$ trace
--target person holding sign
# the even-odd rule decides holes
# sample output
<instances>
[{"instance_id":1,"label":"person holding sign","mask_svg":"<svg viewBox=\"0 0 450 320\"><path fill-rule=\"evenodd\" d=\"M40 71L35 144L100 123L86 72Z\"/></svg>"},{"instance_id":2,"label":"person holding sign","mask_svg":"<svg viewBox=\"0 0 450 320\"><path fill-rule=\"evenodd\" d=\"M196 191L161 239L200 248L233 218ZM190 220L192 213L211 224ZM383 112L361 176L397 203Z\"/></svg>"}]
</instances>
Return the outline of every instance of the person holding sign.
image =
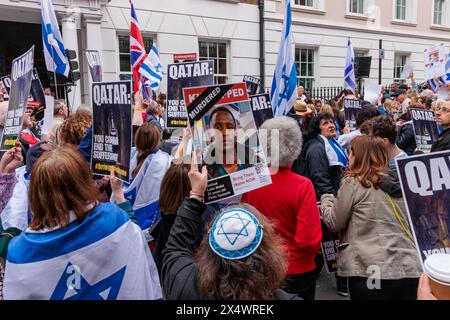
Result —
<instances>
[{"instance_id":1,"label":"person holding sign","mask_svg":"<svg viewBox=\"0 0 450 320\"><path fill-rule=\"evenodd\" d=\"M444 130L441 134L439 140L435 143L434 143L432 147L431 152L436 152L441 151L450 150L450 101L446 101L440 105L440 107L436 114L436 121L438 125L443 126Z\"/></svg>"},{"instance_id":2,"label":"person holding sign","mask_svg":"<svg viewBox=\"0 0 450 320\"><path fill-rule=\"evenodd\" d=\"M388 152L382 139L369 136L361 136L353 140L350 151L350 165L336 197L331 194L324 194L321 198L321 209L323 220L332 231L340 233L340 249L338 253L338 275L348 277L349 291L352 300L392 299L401 300L405 299L412 300L416 299L419 278L422 272L419 257L417 253L414 241L411 236L407 213L403 198L397 198L390 192L399 188L390 188L383 179L386 175L385 171L388 164Z\"/></svg>"}]
</instances>

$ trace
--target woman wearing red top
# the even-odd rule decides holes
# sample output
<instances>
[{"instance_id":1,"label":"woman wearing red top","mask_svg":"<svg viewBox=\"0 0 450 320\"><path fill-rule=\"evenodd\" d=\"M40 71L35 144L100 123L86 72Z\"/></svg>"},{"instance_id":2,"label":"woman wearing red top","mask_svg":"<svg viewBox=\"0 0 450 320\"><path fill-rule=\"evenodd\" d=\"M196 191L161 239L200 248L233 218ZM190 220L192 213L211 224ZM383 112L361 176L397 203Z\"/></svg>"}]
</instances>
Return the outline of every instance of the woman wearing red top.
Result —
<instances>
[{"instance_id":1,"label":"woman wearing red top","mask_svg":"<svg viewBox=\"0 0 450 320\"><path fill-rule=\"evenodd\" d=\"M268 143L265 147L265 151L268 158L272 177L272 184L250 192L242 196L242 202L252 205L272 221L275 225L277 231L282 237L289 253L288 276L286 280L286 291L297 294L306 300L314 300L316 282L315 273L315 257L319 249L322 236L320 216L315 193L312 182L308 179L292 172L290 167L299 155L302 147L302 134L297 124L292 118L280 117L265 122L261 128L267 130ZM271 140L271 130L278 130L279 140L276 145L270 145Z\"/></svg>"}]
</instances>

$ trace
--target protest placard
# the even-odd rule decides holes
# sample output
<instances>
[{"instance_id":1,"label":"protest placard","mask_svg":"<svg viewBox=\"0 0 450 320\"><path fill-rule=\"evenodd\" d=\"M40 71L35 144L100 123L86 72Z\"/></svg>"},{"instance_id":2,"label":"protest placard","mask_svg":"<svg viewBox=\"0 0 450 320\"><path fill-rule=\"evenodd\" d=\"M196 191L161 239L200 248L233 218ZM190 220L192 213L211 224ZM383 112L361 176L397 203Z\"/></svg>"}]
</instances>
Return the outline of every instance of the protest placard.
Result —
<instances>
[{"instance_id":1,"label":"protest placard","mask_svg":"<svg viewBox=\"0 0 450 320\"><path fill-rule=\"evenodd\" d=\"M213 61L201 61L197 62L193 62L174 64L168 65L168 77L167 94L166 117L165 122L167 128L187 128L187 116L185 104L183 98L183 88L205 86L212 85L214 82L214 78Z\"/></svg>"},{"instance_id":2,"label":"protest placard","mask_svg":"<svg viewBox=\"0 0 450 320\"><path fill-rule=\"evenodd\" d=\"M411 64L405 64L403 68L402 75L401 73L400 79L405 80L409 79L414 71L414 66Z\"/></svg>"},{"instance_id":3,"label":"protest placard","mask_svg":"<svg viewBox=\"0 0 450 320\"><path fill-rule=\"evenodd\" d=\"M423 151L430 151L434 142L436 142L439 138L439 133L435 117L434 111L430 110L421 109L417 109L411 108L410 112L413 124L417 148L421 149Z\"/></svg>"},{"instance_id":4,"label":"protest placard","mask_svg":"<svg viewBox=\"0 0 450 320\"><path fill-rule=\"evenodd\" d=\"M369 102L373 105L377 105L378 99L380 95L381 91L381 86L382 85L366 83L365 85L364 100Z\"/></svg>"},{"instance_id":5,"label":"protest placard","mask_svg":"<svg viewBox=\"0 0 450 320\"><path fill-rule=\"evenodd\" d=\"M93 82L101 82L102 80L102 63L100 53L98 50L86 50L86 56L91 76Z\"/></svg>"},{"instance_id":6,"label":"protest placard","mask_svg":"<svg viewBox=\"0 0 450 320\"><path fill-rule=\"evenodd\" d=\"M27 106L30 108L37 109L45 107L45 97L44 92L37 70L33 68L32 79L28 99ZM3 82L8 95L10 95L11 85L12 81L11 80L11 75L6 76L1 78Z\"/></svg>"},{"instance_id":7,"label":"protest placard","mask_svg":"<svg viewBox=\"0 0 450 320\"><path fill-rule=\"evenodd\" d=\"M52 96L45 96L46 106L44 113L42 129L42 134L45 135L52 133L53 122L54 116L54 97Z\"/></svg>"},{"instance_id":8,"label":"protest placard","mask_svg":"<svg viewBox=\"0 0 450 320\"><path fill-rule=\"evenodd\" d=\"M322 221L322 232L321 249L322 253L325 263L326 269L328 273L337 273L337 260L338 248L340 244L339 235L330 231Z\"/></svg>"},{"instance_id":9,"label":"protest placard","mask_svg":"<svg viewBox=\"0 0 450 320\"><path fill-rule=\"evenodd\" d=\"M425 76L426 80L432 80L438 77L444 76L446 73L446 56L445 47L442 45L435 45L425 51L424 56L425 72Z\"/></svg>"},{"instance_id":10,"label":"protest placard","mask_svg":"<svg viewBox=\"0 0 450 320\"><path fill-rule=\"evenodd\" d=\"M10 93L8 110L6 116L4 128L1 141L1 150L6 150L14 147L22 129L22 125L24 112L27 105L32 79L34 60L34 46L19 57L13 60L12 67Z\"/></svg>"},{"instance_id":11,"label":"protest placard","mask_svg":"<svg viewBox=\"0 0 450 320\"><path fill-rule=\"evenodd\" d=\"M130 158L132 142L132 121L131 88L131 81L120 81L118 82L108 82L94 83L92 86L93 110L93 136L91 166L94 174L105 175L110 175L110 166L114 166L117 178L129 183L130 177Z\"/></svg>"},{"instance_id":12,"label":"protest placard","mask_svg":"<svg viewBox=\"0 0 450 320\"><path fill-rule=\"evenodd\" d=\"M255 95L260 93L261 84L261 80L255 77L244 75L243 80L243 82L245 82L247 87L247 91L249 95L250 96Z\"/></svg>"},{"instance_id":13,"label":"protest placard","mask_svg":"<svg viewBox=\"0 0 450 320\"><path fill-rule=\"evenodd\" d=\"M200 162L208 167L208 184L205 199L205 203L211 203L227 199L264 186L272 183L265 156L256 133L256 126L250 105L245 83L219 85L195 88L185 88L183 92L193 139L193 148Z\"/></svg>"},{"instance_id":14,"label":"protest placard","mask_svg":"<svg viewBox=\"0 0 450 320\"><path fill-rule=\"evenodd\" d=\"M344 99L343 102L344 107L345 119L348 123L351 132L355 131L357 129L356 126L356 120L358 115L362 110L361 101L359 100L348 99Z\"/></svg>"},{"instance_id":15,"label":"protest placard","mask_svg":"<svg viewBox=\"0 0 450 320\"><path fill-rule=\"evenodd\" d=\"M450 253L450 151L443 151L445 152L433 153L397 159L397 167L404 197L413 234L419 254L423 263L428 256L438 253Z\"/></svg>"},{"instance_id":16,"label":"protest placard","mask_svg":"<svg viewBox=\"0 0 450 320\"><path fill-rule=\"evenodd\" d=\"M261 94L255 95L250 97L250 102L256 126L258 130L266 120L272 119L274 116L269 94Z\"/></svg>"}]
</instances>

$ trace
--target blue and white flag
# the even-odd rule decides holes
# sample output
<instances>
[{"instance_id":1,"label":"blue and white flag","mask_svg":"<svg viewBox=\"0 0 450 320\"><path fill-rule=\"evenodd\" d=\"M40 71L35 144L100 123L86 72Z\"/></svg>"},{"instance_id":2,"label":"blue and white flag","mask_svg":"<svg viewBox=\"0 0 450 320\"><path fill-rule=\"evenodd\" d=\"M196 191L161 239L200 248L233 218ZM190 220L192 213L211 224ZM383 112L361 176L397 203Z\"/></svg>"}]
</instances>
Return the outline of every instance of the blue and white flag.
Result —
<instances>
[{"instance_id":1,"label":"blue and white flag","mask_svg":"<svg viewBox=\"0 0 450 320\"><path fill-rule=\"evenodd\" d=\"M3 210L0 216L2 228L5 230L11 228L15 228L23 231L27 229L31 220L31 216L29 212L29 203L28 194L30 179L30 175L26 171L26 165L16 169L16 176L17 182L14 188L12 196Z\"/></svg>"},{"instance_id":2,"label":"blue and white flag","mask_svg":"<svg viewBox=\"0 0 450 320\"><path fill-rule=\"evenodd\" d=\"M129 220L128 215L116 205L109 203L101 203L82 221L78 220L73 212L70 213L70 223L67 227L36 231L28 229L19 236L10 241L5 269L3 294L5 300L147 300L162 299L162 295L158 273L148 245L142 232L138 226Z\"/></svg>"},{"instance_id":3,"label":"blue and white flag","mask_svg":"<svg viewBox=\"0 0 450 320\"><path fill-rule=\"evenodd\" d=\"M277 62L275 69L271 91L271 101L275 117L276 116L284 116L291 110L298 96L297 93L297 73L294 61L294 47L291 45L293 40L291 26L292 28L292 21L290 0L286 1L286 8L285 19L283 27L282 35Z\"/></svg>"},{"instance_id":4,"label":"blue and white flag","mask_svg":"<svg viewBox=\"0 0 450 320\"><path fill-rule=\"evenodd\" d=\"M349 159L345 151L344 150L335 138L328 139L321 135L320 137L322 138L325 144L325 149L329 163L329 167L336 166L347 167L349 163Z\"/></svg>"},{"instance_id":5,"label":"blue and white flag","mask_svg":"<svg viewBox=\"0 0 450 320\"><path fill-rule=\"evenodd\" d=\"M146 59L141 66L139 71L143 78L143 86L148 87L155 91L159 88L163 75L163 68L160 61L159 53L154 43Z\"/></svg>"},{"instance_id":6,"label":"blue and white flag","mask_svg":"<svg viewBox=\"0 0 450 320\"><path fill-rule=\"evenodd\" d=\"M450 54L447 55L446 68L446 73L445 80L444 78L446 84L450 84Z\"/></svg>"},{"instance_id":7,"label":"blue and white flag","mask_svg":"<svg viewBox=\"0 0 450 320\"><path fill-rule=\"evenodd\" d=\"M42 30L44 54L46 65L48 71L63 75L67 77L70 70L69 62L66 56L65 49L54 10L51 0L41 0Z\"/></svg>"},{"instance_id":8,"label":"blue and white flag","mask_svg":"<svg viewBox=\"0 0 450 320\"><path fill-rule=\"evenodd\" d=\"M125 197L133 206L135 217L142 230L150 228L160 219L159 206L160 187L162 180L172 161L172 157L166 153L158 150L147 157L140 169L138 173L129 186L124 186ZM132 148L132 159L130 165L130 172L135 169L137 162L136 158L137 154L135 148ZM114 196L110 201L115 202Z\"/></svg>"},{"instance_id":9,"label":"blue and white flag","mask_svg":"<svg viewBox=\"0 0 450 320\"><path fill-rule=\"evenodd\" d=\"M354 94L356 89L355 64L355 59L354 50L350 38L348 41L347 55L344 76L344 89L349 90L351 90Z\"/></svg>"}]
</instances>

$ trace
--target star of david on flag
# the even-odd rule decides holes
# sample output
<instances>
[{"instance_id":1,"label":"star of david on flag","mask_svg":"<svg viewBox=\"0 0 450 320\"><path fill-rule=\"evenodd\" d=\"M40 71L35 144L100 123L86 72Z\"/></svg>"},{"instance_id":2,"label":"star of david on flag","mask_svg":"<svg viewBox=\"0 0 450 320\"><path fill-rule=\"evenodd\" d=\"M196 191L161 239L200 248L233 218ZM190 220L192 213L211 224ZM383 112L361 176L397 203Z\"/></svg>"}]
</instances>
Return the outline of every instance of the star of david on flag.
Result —
<instances>
[{"instance_id":1,"label":"star of david on flag","mask_svg":"<svg viewBox=\"0 0 450 320\"><path fill-rule=\"evenodd\" d=\"M294 60L294 52L292 44L292 24L290 0L286 2L286 9L281 41L275 70L271 90L271 101L275 117L276 116L284 116L291 110L298 96L297 93L297 72Z\"/></svg>"}]
</instances>

